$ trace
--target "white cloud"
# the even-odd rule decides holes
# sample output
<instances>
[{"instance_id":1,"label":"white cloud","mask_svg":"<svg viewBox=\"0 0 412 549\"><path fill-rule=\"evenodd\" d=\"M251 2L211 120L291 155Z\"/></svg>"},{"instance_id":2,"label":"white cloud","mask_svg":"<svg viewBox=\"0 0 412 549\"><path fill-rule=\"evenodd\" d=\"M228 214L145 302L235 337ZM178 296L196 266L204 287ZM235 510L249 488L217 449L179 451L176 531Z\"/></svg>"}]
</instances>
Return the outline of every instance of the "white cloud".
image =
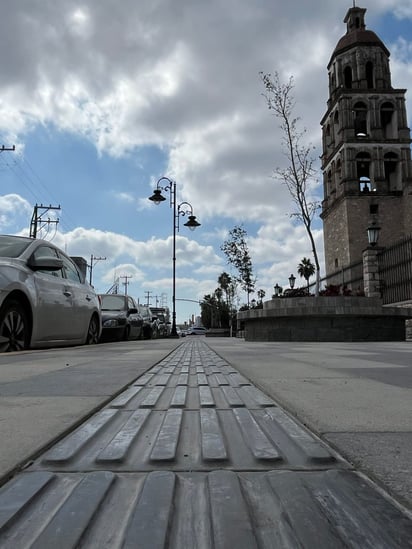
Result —
<instances>
[{"instance_id":1,"label":"white cloud","mask_svg":"<svg viewBox=\"0 0 412 549\"><path fill-rule=\"evenodd\" d=\"M27 200L16 194L10 194L6 195L0 196L0 231L15 232L19 226L20 228L22 223L26 222L32 212L32 207Z\"/></svg>"},{"instance_id":2,"label":"white cloud","mask_svg":"<svg viewBox=\"0 0 412 549\"><path fill-rule=\"evenodd\" d=\"M273 168L284 165L279 124L267 109L258 72L279 72L285 79L292 74L295 79L296 112L319 156L321 141L320 121L327 108L328 86L326 65L339 38L347 32L343 19L352 2L346 0L278 3L267 0L252 2L245 0L149 0L113 2L108 0L59 1L19 0L3 10L0 22L0 46L4 52L0 85L0 136L23 146L31 130L39 125L87 139L101 155L121 159L135 157L138 170L147 170L142 186L127 187L120 177L110 195L111 204L134 205L139 216L144 217L152 205L146 200L153 188L148 184L165 173L177 181L179 200L190 201L202 226L194 239L177 235L177 256L179 287L209 293L219 272L229 269L218 249L227 229L241 222L252 224L250 244L259 284L270 286L289 275L304 255L310 255L309 241L303 229L287 216L294 210L286 187L272 178ZM54 241L74 255L90 256L90 252L108 258L96 265L96 274L105 271L110 280L116 265L132 265L138 281L161 287L171 269L171 237L146 237L140 241L133 227L126 235L104 225L113 218L110 207L93 230L83 225L55 236ZM390 50L393 87L412 89L412 43L405 37L388 46ZM365 0L367 27L373 30L373 23L389 13L403 19L412 17L411 0ZM32 206L20 195L0 201L0 222L2 230L16 220L16 208L24 212L26 222ZM143 165L144 148L157 146L164 160ZM321 231L316 229L318 252L323 255ZM411 92L407 96L409 113L412 113ZM97 184L93 191L100 200L102 194ZM151 234L158 234L157 217ZM13 202L15 211L6 209ZM316 193L323 194L320 183Z\"/></svg>"}]
</instances>

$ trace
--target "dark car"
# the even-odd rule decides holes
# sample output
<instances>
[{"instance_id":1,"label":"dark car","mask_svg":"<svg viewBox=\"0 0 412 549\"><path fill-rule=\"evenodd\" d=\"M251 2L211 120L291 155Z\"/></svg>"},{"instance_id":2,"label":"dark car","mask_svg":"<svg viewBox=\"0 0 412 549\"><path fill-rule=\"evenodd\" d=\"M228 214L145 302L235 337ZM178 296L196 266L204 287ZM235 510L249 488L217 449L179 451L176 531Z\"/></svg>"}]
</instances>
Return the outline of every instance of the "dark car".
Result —
<instances>
[{"instance_id":1,"label":"dark car","mask_svg":"<svg viewBox=\"0 0 412 549\"><path fill-rule=\"evenodd\" d=\"M114 341L135 339L139 339L143 337L143 319L138 310L138 306L134 299L130 296L119 294L98 294L101 301L102 327L102 332L100 341Z\"/></svg>"},{"instance_id":2,"label":"dark car","mask_svg":"<svg viewBox=\"0 0 412 549\"><path fill-rule=\"evenodd\" d=\"M93 288L87 281L76 263L61 250L49 241L11 235L0 235L0 352L18 351L30 348L39 348L96 343L99 339L101 327L99 300Z\"/></svg>"},{"instance_id":3,"label":"dark car","mask_svg":"<svg viewBox=\"0 0 412 549\"><path fill-rule=\"evenodd\" d=\"M146 339L159 338L159 322L156 315L152 311L148 306L138 304L138 310L143 319L143 338Z\"/></svg>"}]
</instances>

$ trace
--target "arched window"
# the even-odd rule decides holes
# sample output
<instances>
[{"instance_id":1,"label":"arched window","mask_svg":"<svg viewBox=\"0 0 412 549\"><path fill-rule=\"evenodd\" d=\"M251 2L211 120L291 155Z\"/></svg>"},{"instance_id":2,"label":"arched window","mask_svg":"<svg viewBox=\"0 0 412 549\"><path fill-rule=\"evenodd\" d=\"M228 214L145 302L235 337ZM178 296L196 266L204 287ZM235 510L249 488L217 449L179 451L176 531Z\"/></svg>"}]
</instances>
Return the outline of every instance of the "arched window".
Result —
<instances>
[{"instance_id":1,"label":"arched window","mask_svg":"<svg viewBox=\"0 0 412 549\"><path fill-rule=\"evenodd\" d=\"M333 124L335 140L338 141L339 141L339 114L338 110L335 110L335 112L333 116Z\"/></svg>"},{"instance_id":2,"label":"arched window","mask_svg":"<svg viewBox=\"0 0 412 549\"><path fill-rule=\"evenodd\" d=\"M327 174L327 194L330 195L332 191L332 172L330 169Z\"/></svg>"},{"instance_id":3,"label":"arched window","mask_svg":"<svg viewBox=\"0 0 412 549\"><path fill-rule=\"evenodd\" d=\"M367 137L367 107L365 103L361 102L357 102L353 107L354 119L354 124L355 136L359 138Z\"/></svg>"},{"instance_id":4,"label":"arched window","mask_svg":"<svg viewBox=\"0 0 412 549\"><path fill-rule=\"evenodd\" d=\"M347 88L351 89L352 87L352 71L351 67L347 66L344 70L344 84L345 88Z\"/></svg>"},{"instance_id":5,"label":"arched window","mask_svg":"<svg viewBox=\"0 0 412 549\"><path fill-rule=\"evenodd\" d=\"M365 68L366 74L367 88L370 89L374 88L374 67L372 62L368 61Z\"/></svg>"},{"instance_id":6,"label":"arched window","mask_svg":"<svg viewBox=\"0 0 412 549\"><path fill-rule=\"evenodd\" d=\"M392 191L401 190L399 186L398 165L398 157L396 153L389 152L384 155L384 166L385 180L388 185L388 189Z\"/></svg>"},{"instance_id":7,"label":"arched window","mask_svg":"<svg viewBox=\"0 0 412 549\"><path fill-rule=\"evenodd\" d=\"M336 163L336 184L341 183L342 181L342 166L341 159L339 158Z\"/></svg>"},{"instance_id":8,"label":"arched window","mask_svg":"<svg viewBox=\"0 0 412 549\"><path fill-rule=\"evenodd\" d=\"M359 183L359 190L364 193L368 193L372 190L370 172L370 165L371 161L370 154L366 152L359 152L356 156L357 179Z\"/></svg>"},{"instance_id":9,"label":"arched window","mask_svg":"<svg viewBox=\"0 0 412 549\"><path fill-rule=\"evenodd\" d=\"M382 125L383 134L385 138L392 138L396 137L395 132L394 114L395 110L394 105L390 102L384 102L381 107L380 111L381 127Z\"/></svg>"}]
</instances>

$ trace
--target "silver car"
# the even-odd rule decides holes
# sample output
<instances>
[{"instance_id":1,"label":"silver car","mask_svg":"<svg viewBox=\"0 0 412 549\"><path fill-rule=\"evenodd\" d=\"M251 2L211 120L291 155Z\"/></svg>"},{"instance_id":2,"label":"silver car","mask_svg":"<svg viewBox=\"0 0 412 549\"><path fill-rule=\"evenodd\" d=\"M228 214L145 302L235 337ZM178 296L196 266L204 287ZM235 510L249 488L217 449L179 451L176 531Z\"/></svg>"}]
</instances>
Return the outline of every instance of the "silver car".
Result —
<instances>
[{"instance_id":1,"label":"silver car","mask_svg":"<svg viewBox=\"0 0 412 549\"><path fill-rule=\"evenodd\" d=\"M0 235L0 352L17 351L29 348L34 348L97 343L101 332L101 314L99 300L93 288L87 281L74 261L58 248L48 241L16 236Z\"/></svg>"}]
</instances>

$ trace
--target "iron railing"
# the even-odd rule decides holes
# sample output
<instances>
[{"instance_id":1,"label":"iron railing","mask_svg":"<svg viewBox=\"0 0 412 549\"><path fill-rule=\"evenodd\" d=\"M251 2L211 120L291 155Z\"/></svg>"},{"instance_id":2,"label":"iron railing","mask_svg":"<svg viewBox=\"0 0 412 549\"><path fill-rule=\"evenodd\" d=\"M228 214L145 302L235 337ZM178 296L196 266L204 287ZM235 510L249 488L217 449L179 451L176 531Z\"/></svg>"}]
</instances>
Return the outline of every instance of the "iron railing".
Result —
<instances>
[{"instance_id":1,"label":"iron railing","mask_svg":"<svg viewBox=\"0 0 412 549\"><path fill-rule=\"evenodd\" d=\"M384 304L388 304L399 303L412 300L412 235L403 238L394 245L383 249L378 255L379 276L381 288L381 294Z\"/></svg>"},{"instance_id":2,"label":"iron railing","mask_svg":"<svg viewBox=\"0 0 412 549\"><path fill-rule=\"evenodd\" d=\"M321 290L330 285L339 286L342 288L346 287L354 294L363 292L364 287L363 278L363 261L357 261L334 272L320 279L320 288ZM313 294L316 284L312 282L309 286L309 291Z\"/></svg>"}]
</instances>

